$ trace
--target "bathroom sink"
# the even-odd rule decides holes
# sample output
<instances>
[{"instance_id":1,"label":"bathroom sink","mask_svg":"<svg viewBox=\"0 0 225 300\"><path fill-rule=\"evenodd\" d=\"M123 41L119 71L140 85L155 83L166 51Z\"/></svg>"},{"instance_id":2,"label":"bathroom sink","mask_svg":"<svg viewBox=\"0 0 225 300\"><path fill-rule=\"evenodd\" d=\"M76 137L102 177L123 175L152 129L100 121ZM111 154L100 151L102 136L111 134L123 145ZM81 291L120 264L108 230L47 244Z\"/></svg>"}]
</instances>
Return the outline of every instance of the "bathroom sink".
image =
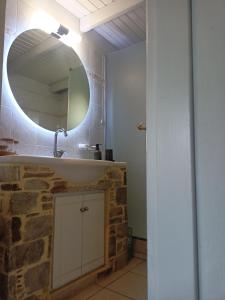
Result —
<instances>
[{"instance_id":1,"label":"bathroom sink","mask_svg":"<svg viewBox=\"0 0 225 300\"><path fill-rule=\"evenodd\" d=\"M96 180L105 174L103 173L107 167L114 166L126 166L126 163L122 162L114 162L108 161L87 159L65 158L58 158L43 156L14 155L10 155L8 156L4 156L0 157L0 164L33 164L44 165L49 167L53 169L59 175L70 181L83 182L88 182Z\"/></svg>"}]
</instances>

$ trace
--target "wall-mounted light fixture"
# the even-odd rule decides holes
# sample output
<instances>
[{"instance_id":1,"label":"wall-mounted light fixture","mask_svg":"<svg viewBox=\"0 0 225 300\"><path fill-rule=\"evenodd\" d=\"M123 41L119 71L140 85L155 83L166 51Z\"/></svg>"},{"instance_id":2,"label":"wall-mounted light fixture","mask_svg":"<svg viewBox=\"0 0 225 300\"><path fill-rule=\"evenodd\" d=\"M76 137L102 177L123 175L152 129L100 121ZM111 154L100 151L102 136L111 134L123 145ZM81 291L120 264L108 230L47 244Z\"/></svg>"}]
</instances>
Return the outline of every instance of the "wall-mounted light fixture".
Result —
<instances>
[{"instance_id":1,"label":"wall-mounted light fixture","mask_svg":"<svg viewBox=\"0 0 225 300\"><path fill-rule=\"evenodd\" d=\"M38 10L33 14L31 22L31 26L34 28L39 28L46 32L47 33L52 35L60 40L65 44L71 47L75 44L80 43L82 39L80 34L75 32L59 23L59 22L45 12L41 10Z\"/></svg>"}]
</instances>

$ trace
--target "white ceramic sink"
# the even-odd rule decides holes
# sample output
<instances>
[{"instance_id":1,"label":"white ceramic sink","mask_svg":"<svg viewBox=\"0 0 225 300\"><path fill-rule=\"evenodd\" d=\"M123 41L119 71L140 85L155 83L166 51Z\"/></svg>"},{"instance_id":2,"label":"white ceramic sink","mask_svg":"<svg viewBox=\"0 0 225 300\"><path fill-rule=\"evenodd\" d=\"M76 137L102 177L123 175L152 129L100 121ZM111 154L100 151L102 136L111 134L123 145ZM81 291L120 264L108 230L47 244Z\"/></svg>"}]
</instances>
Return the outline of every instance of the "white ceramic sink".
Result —
<instances>
[{"instance_id":1,"label":"white ceramic sink","mask_svg":"<svg viewBox=\"0 0 225 300\"><path fill-rule=\"evenodd\" d=\"M126 166L126 163L122 162L115 162L99 160L84 159L68 158L59 158L40 156L11 155L9 156L0 156L0 164L35 164L48 166L54 170L59 175L70 181L84 182L88 182L96 180L100 177L104 175L105 168L112 166Z\"/></svg>"}]
</instances>

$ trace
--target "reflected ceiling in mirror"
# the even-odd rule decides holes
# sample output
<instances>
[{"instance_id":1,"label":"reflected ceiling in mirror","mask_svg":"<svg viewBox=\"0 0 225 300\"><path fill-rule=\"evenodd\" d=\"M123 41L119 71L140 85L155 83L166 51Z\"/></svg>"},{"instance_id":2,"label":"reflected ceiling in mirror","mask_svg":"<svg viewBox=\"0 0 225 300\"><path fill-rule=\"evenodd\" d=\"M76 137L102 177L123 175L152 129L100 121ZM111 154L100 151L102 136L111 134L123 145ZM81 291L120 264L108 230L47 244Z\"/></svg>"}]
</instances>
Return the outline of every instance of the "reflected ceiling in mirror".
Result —
<instances>
[{"instance_id":1,"label":"reflected ceiling in mirror","mask_svg":"<svg viewBox=\"0 0 225 300\"><path fill-rule=\"evenodd\" d=\"M7 67L9 83L13 94L17 102L26 115L41 127L53 131L59 128L63 128L70 130L78 126L84 119L88 110L90 96L89 83L85 69L80 59L73 49L64 44L56 38L38 29L33 29L25 32L18 36L12 44L8 54Z\"/></svg>"}]
</instances>

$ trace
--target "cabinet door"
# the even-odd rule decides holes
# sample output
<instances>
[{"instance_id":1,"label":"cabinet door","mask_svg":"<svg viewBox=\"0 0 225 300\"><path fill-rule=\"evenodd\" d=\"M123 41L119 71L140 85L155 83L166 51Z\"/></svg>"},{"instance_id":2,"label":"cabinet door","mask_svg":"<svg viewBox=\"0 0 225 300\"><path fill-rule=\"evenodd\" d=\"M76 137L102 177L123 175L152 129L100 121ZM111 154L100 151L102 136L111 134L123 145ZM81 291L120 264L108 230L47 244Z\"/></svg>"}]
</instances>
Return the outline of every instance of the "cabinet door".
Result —
<instances>
[{"instance_id":1,"label":"cabinet door","mask_svg":"<svg viewBox=\"0 0 225 300\"><path fill-rule=\"evenodd\" d=\"M94 193L96 194L85 195L83 199L83 208L88 208L83 214L83 226L82 230L83 242L82 265L82 274L89 272L100 266L104 265L104 204L104 193Z\"/></svg>"},{"instance_id":2,"label":"cabinet door","mask_svg":"<svg viewBox=\"0 0 225 300\"><path fill-rule=\"evenodd\" d=\"M55 221L54 244L54 250L53 273L53 289L61 286L81 276L81 268L82 246L82 238L81 234L82 220L82 214L80 210L82 206L82 197L78 195L69 196L57 197L55 200Z\"/></svg>"}]
</instances>

